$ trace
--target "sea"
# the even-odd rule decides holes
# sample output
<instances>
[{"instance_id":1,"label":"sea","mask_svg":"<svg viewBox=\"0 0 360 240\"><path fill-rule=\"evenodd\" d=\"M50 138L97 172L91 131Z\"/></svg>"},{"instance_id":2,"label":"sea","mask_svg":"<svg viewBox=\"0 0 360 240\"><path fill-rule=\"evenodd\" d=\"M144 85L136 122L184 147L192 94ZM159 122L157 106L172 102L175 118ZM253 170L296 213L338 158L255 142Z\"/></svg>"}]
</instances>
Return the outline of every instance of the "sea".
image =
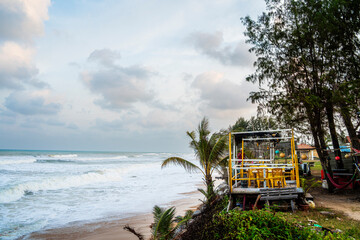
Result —
<instances>
[{"instance_id":1,"label":"sea","mask_svg":"<svg viewBox=\"0 0 360 240\"><path fill-rule=\"evenodd\" d=\"M74 223L87 223L106 220L114 220L151 212L154 205L166 206L169 202L185 198L184 193L195 191L202 182L202 175L198 173L189 173L179 166L170 166L162 169L161 164L167 157L176 156L184 158L197 164L194 154L178 153L124 152L96 152L74 151L40 151L18 150L0 150L0 239L9 240L16 239L36 231L61 227Z\"/></svg>"}]
</instances>

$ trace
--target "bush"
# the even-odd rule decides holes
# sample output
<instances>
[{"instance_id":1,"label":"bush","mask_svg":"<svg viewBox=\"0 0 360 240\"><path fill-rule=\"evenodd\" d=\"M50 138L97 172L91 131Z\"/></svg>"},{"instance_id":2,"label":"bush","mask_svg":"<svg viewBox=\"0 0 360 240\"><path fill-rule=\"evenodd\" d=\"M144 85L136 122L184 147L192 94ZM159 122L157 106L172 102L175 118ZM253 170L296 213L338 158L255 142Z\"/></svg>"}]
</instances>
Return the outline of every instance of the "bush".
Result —
<instances>
[{"instance_id":1,"label":"bush","mask_svg":"<svg viewBox=\"0 0 360 240\"><path fill-rule=\"evenodd\" d=\"M215 215L210 223L204 227L201 239L208 240L213 240L220 239L218 240L233 239L254 239L258 240L265 239L323 239L346 239L346 236L322 232L317 232L310 228L306 227L301 227L301 228L294 223L290 222L273 212L269 212L265 210L249 211L240 212L234 210L227 213L223 212Z\"/></svg>"}]
</instances>

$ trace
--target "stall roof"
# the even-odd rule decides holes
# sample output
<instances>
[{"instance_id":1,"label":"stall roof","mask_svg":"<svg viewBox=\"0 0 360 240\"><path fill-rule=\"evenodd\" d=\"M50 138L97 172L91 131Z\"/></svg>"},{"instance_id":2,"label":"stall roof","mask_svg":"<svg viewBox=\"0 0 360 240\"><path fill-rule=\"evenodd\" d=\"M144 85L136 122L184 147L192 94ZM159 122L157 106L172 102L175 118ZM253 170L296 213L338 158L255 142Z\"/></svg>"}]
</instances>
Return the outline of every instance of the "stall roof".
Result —
<instances>
[{"instance_id":1,"label":"stall roof","mask_svg":"<svg viewBox=\"0 0 360 240\"><path fill-rule=\"evenodd\" d=\"M311 150L315 149L315 147L305 144L298 144L296 149L299 150Z\"/></svg>"},{"instance_id":2,"label":"stall roof","mask_svg":"<svg viewBox=\"0 0 360 240\"><path fill-rule=\"evenodd\" d=\"M233 134L235 138L235 141L238 142L242 140L244 138L268 138L266 139L273 138L275 140L281 137L281 133L290 131L293 129L280 129L276 130L270 130L256 131L238 132L234 132L230 133Z\"/></svg>"}]
</instances>

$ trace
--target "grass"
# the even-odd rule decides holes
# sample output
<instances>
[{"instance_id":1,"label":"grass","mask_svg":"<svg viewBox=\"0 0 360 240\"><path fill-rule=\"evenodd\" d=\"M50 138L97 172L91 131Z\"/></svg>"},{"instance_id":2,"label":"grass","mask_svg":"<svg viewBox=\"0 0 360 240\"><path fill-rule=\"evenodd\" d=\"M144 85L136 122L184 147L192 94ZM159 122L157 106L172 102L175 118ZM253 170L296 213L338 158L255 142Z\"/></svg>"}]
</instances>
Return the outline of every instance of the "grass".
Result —
<instances>
[{"instance_id":1,"label":"grass","mask_svg":"<svg viewBox=\"0 0 360 240\"><path fill-rule=\"evenodd\" d=\"M315 162L313 167L311 167L311 170L320 171L322 168L320 161L317 161Z\"/></svg>"},{"instance_id":2,"label":"grass","mask_svg":"<svg viewBox=\"0 0 360 240\"><path fill-rule=\"evenodd\" d=\"M360 222L349 218L341 213L331 210L324 208L317 207L317 208L312 210L306 211L297 211L296 213L284 212L278 213L287 220L294 221L303 226L313 225L309 219L317 222L312 222L326 228L333 230L337 229L341 230L343 234L350 236L356 239L360 239ZM319 212L324 211L334 213L334 215L324 215Z\"/></svg>"}]
</instances>

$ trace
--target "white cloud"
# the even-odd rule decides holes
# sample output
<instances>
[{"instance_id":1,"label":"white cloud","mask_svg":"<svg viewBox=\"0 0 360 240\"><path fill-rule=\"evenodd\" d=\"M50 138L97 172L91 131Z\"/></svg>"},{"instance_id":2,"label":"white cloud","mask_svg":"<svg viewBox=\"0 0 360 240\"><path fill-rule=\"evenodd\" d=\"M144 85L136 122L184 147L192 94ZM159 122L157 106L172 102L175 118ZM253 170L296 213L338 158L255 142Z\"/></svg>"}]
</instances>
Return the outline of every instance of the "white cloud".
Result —
<instances>
[{"instance_id":1,"label":"white cloud","mask_svg":"<svg viewBox=\"0 0 360 240\"><path fill-rule=\"evenodd\" d=\"M22 85L26 83L39 88L46 86L45 82L42 82L34 77L38 74L38 70L32 61L34 53L33 48L20 46L19 44L12 42L5 42L0 48L0 88L4 88L17 89L22 88Z\"/></svg>"},{"instance_id":2,"label":"white cloud","mask_svg":"<svg viewBox=\"0 0 360 240\"><path fill-rule=\"evenodd\" d=\"M213 33L197 32L193 32L187 39L199 52L211 58L215 59L225 65L247 66L251 66L253 62L252 55L248 51L248 46L246 46L244 41L236 43L228 44L224 44L223 32L217 31Z\"/></svg>"},{"instance_id":3,"label":"white cloud","mask_svg":"<svg viewBox=\"0 0 360 240\"><path fill-rule=\"evenodd\" d=\"M58 113L61 109L61 104L59 103L50 96L50 92L47 90L42 91L29 92L23 91L17 91L10 94L5 100L5 106L8 110L25 115L53 115Z\"/></svg>"},{"instance_id":4,"label":"white cloud","mask_svg":"<svg viewBox=\"0 0 360 240\"><path fill-rule=\"evenodd\" d=\"M98 61L100 64L100 70L89 72L91 71L84 71L81 75L81 79L83 82L93 93L99 94L103 97L94 102L104 108L117 110L131 107L134 103L141 102L145 102L151 100L153 97L149 87L149 79L154 73L144 67L138 66L123 67L118 65L115 65L113 61L117 53L113 53L109 50L104 51L96 50L88 57L93 61Z\"/></svg>"},{"instance_id":5,"label":"white cloud","mask_svg":"<svg viewBox=\"0 0 360 240\"><path fill-rule=\"evenodd\" d=\"M109 49L103 49L99 50L95 50L89 55L88 60L92 61L96 61L100 63L105 66L113 66L116 60L121 58L120 52L111 50Z\"/></svg>"},{"instance_id":6,"label":"white cloud","mask_svg":"<svg viewBox=\"0 0 360 240\"><path fill-rule=\"evenodd\" d=\"M50 4L50 0L0 0L0 88L17 89L23 88L24 83L40 88L47 86L44 82L39 81L36 77L38 73L38 70L33 62L35 50L32 44L33 38L42 34L44 29L43 22L48 19L48 8Z\"/></svg>"},{"instance_id":7,"label":"white cloud","mask_svg":"<svg viewBox=\"0 0 360 240\"><path fill-rule=\"evenodd\" d=\"M50 5L50 0L0 0L0 40L12 40L31 41L33 37L41 35L43 32L43 22L48 19L48 8Z\"/></svg>"},{"instance_id":8,"label":"white cloud","mask_svg":"<svg viewBox=\"0 0 360 240\"><path fill-rule=\"evenodd\" d=\"M214 109L222 110L231 109L237 109L243 107L247 105L246 100L248 93L244 87L238 84L236 84L226 79L224 79L223 74L216 72L207 72L197 76L191 85L199 90L201 99L207 102L208 106Z\"/></svg>"}]
</instances>

